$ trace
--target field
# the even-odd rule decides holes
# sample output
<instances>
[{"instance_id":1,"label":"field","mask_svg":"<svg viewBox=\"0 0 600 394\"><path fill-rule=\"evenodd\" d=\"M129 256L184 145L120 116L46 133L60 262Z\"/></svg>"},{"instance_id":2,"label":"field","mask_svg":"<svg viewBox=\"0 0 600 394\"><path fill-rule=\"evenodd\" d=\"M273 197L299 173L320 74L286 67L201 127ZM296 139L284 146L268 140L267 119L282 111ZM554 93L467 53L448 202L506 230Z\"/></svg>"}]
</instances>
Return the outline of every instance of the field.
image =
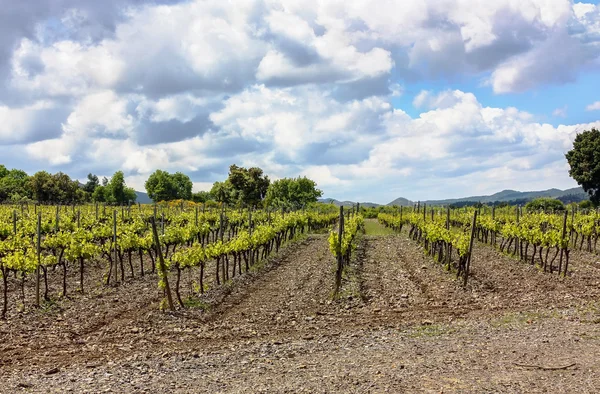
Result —
<instances>
[{"instance_id":1,"label":"field","mask_svg":"<svg viewBox=\"0 0 600 394\"><path fill-rule=\"evenodd\" d=\"M184 272L180 285L184 306L173 312L159 310L164 297L156 272L126 277L117 285L105 286L106 260L90 259L86 264L86 292L72 290L67 297L57 296L62 286L62 269L48 269L51 299L38 308L31 307L35 289L31 280L24 286L26 305L18 305L22 296L18 278L9 280L9 312L0 325L0 392L434 392L573 392L592 393L600 390L600 263L594 251L570 249L569 275L554 275L499 250L490 244L476 240L471 252L469 280L466 287L409 235L408 226L394 232L374 219L366 219L366 233L358 235L337 296L333 297L336 262L326 230L299 231L268 256L219 286L208 276L204 295L195 296L199 266ZM78 270L69 268L66 279L68 289L75 289L80 281ZM204 261L206 272L220 271L214 260ZM174 284L176 273L170 266L169 281ZM149 256L142 255L150 267Z\"/></svg>"}]
</instances>

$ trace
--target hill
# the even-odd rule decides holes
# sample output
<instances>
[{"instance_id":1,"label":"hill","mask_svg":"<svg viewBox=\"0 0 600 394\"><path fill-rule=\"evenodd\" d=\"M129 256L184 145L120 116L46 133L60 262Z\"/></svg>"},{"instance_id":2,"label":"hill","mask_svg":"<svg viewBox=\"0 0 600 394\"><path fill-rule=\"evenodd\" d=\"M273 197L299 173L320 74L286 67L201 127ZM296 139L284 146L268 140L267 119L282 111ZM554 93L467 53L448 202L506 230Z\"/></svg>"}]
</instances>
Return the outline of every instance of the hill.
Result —
<instances>
[{"instance_id":1,"label":"hill","mask_svg":"<svg viewBox=\"0 0 600 394\"><path fill-rule=\"evenodd\" d=\"M425 203L429 205L438 205L463 204L475 203L480 202L485 204L507 202L512 205L523 204L533 199L541 197L547 197L556 198L566 203L583 201L589 198L588 194L580 187L563 190L553 188L540 191L529 191L523 192L509 189L501 191L491 195L486 195L472 196L454 199L432 200L421 201L421 203ZM324 203L332 203L337 206L350 207L357 203L352 201L341 201L334 199L322 198L317 201ZM399 197L387 204L387 206L411 206L417 203L403 197ZM361 202L361 206L366 207L377 207L382 204L367 202Z\"/></svg>"},{"instance_id":2,"label":"hill","mask_svg":"<svg viewBox=\"0 0 600 394\"><path fill-rule=\"evenodd\" d=\"M136 191L136 197L137 195L136 203L147 204L151 204L152 202L147 193Z\"/></svg>"},{"instance_id":3,"label":"hill","mask_svg":"<svg viewBox=\"0 0 600 394\"><path fill-rule=\"evenodd\" d=\"M318 202L329 204L331 203L339 207L339 206L350 207L356 204L356 202L348 201L339 201L334 199L322 198L323 199L318 199ZM366 207L377 207L381 205L379 204L368 202L360 202L361 206Z\"/></svg>"},{"instance_id":4,"label":"hill","mask_svg":"<svg viewBox=\"0 0 600 394\"><path fill-rule=\"evenodd\" d=\"M490 195L473 196L453 199L437 200L432 200L420 201L430 205L447 205L459 203L474 202L489 203L500 202L529 201L536 198L543 197L548 197L560 199L565 202L576 201L581 201L589 198L588 194L580 187L563 190L554 188L541 191L531 191L523 192L512 190L506 190ZM400 197L386 205L398 205L409 206L414 204L415 202Z\"/></svg>"}]
</instances>

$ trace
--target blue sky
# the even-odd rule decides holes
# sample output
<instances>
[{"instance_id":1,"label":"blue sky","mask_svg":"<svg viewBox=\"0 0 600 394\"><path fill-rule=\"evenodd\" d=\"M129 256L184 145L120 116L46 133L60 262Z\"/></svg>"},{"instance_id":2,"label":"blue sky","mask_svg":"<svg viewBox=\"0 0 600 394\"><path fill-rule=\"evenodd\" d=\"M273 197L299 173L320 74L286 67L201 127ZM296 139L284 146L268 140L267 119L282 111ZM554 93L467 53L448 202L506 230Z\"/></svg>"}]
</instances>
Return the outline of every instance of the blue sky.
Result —
<instances>
[{"instance_id":1,"label":"blue sky","mask_svg":"<svg viewBox=\"0 0 600 394\"><path fill-rule=\"evenodd\" d=\"M385 203L401 196L414 200L448 198L492 193L505 189L532 190L575 187L564 157L577 133L600 125L600 8L597 1L496 0L387 1L383 2L327 0L250 0L229 5L217 0L160 1L120 0L61 0L53 2L0 0L2 33L0 40L0 153L4 165L29 171L63 171L81 180L90 172L107 177L123 169L128 184L143 191L146 178L155 170L181 171L191 176L196 191L209 189L214 181L225 179L230 164L261 167L273 179L303 175L315 179L326 197Z\"/></svg>"},{"instance_id":2,"label":"blue sky","mask_svg":"<svg viewBox=\"0 0 600 394\"><path fill-rule=\"evenodd\" d=\"M483 106L503 108L514 107L533 114L539 122L551 124L555 126L562 124L590 123L598 120L598 113L593 111L585 111L588 105L598 100L599 96L597 87L600 86L600 73L591 71L581 73L574 81L558 85L545 85L524 92L496 94L486 86L482 86L481 82L475 78L462 81L429 81L412 84L406 87L405 94L392 100L394 107L403 109L413 117L417 117L422 112L412 104L414 98L423 90L438 91L442 85L444 89L465 91L474 93ZM559 114L553 113L558 109L563 111Z\"/></svg>"}]
</instances>

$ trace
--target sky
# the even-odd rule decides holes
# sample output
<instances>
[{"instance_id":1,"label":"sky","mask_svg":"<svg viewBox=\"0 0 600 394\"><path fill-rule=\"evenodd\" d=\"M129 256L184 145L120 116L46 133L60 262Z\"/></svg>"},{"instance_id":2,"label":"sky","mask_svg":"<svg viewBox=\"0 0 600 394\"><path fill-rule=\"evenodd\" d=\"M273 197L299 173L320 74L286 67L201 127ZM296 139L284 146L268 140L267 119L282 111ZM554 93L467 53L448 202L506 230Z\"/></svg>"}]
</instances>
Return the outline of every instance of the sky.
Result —
<instances>
[{"instance_id":1,"label":"sky","mask_svg":"<svg viewBox=\"0 0 600 394\"><path fill-rule=\"evenodd\" d=\"M143 192L145 179L156 169L189 174L195 191L208 190L214 181L226 179L229 165L260 166L272 179L305 176L315 180L328 198L386 203L400 196L415 200L451 198L494 193L505 189L526 190L575 187L565 156L578 132L600 127L600 4L559 0L352 0L195 0L187 1L95 0L0 0L0 164L34 173L39 170L62 171L83 181L90 172L104 177L123 169L127 184Z\"/></svg>"}]
</instances>

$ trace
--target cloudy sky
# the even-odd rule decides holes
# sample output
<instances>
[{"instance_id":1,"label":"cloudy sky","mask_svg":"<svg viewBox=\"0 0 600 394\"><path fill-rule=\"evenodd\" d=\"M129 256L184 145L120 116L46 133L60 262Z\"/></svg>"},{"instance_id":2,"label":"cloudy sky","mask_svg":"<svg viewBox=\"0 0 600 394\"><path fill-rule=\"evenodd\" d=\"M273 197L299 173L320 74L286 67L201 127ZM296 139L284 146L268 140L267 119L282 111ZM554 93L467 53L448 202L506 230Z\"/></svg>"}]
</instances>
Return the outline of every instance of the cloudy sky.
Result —
<instances>
[{"instance_id":1,"label":"cloudy sky","mask_svg":"<svg viewBox=\"0 0 600 394\"><path fill-rule=\"evenodd\" d=\"M39 170L62 171L82 180L90 172L107 176L122 168L128 183L141 191L148 175L156 169L186 172L195 183L195 190L202 190L226 176L228 165L259 166L273 178L305 175L317 181L327 197L386 203L401 195L414 200L491 193L505 189L530 190L574 187L564 155L578 132L600 126L600 12L599 2L577 3L566 0L306 0L198 0L194 1L90 0L0 0L0 163L32 173Z\"/></svg>"}]
</instances>

